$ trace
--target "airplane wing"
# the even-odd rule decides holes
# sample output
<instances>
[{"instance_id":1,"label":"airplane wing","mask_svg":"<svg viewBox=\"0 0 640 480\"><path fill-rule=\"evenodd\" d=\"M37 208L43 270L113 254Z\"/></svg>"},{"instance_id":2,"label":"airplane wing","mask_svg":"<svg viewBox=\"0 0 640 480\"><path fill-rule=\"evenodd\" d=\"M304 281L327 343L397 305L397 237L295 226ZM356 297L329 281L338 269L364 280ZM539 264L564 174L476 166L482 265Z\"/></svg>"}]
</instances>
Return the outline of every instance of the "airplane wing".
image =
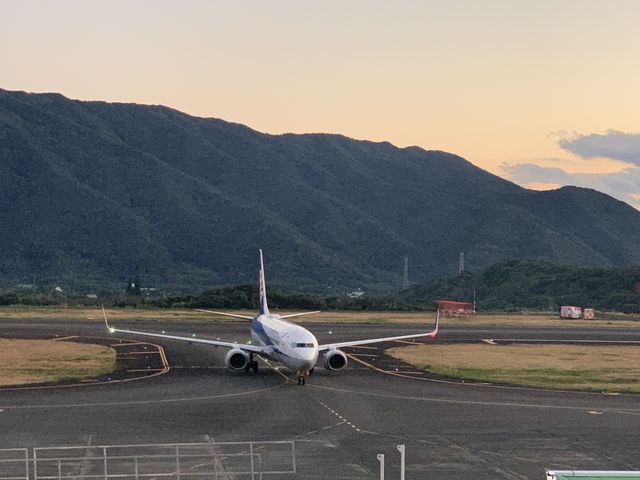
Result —
<instances>
[{"instance_id":1,"label":"airplane wing","mask_svg":"<svg viewBox=\"0 0 640 480\"><path fill-rule=\"evenodd\" d=\"M206 313L214 314L218 315L245 319L251 320L254 318L253 317L223 312L213 311L201 309L196 309L196 311Z\"/></svg>"},{"instance_id":2,"label":"airplane wing","mask_svg":"<svg viewBox=\"0 0 640 480\"><path fill-rule=\"evenodd\" d=\"M318 350L321 351L331 349L354 346L376 343L388 342L390 341L401 340L424 337L428 337L435 338L438 332L439 322L439 310L436 317L435 326L433 330L426 333L379 338L360 340L334 343L319 345Z\"/></svg>"},{"instance_id":3,"label":"airplane wing","mask_svg":"<svg viewBox=\"0 0 640 480\"><path fill-rule=\"evenodd\" d=\"M185 337L170 335L137 331L113 328L108 323L105 310L103 306L103 314L106 326L109 332L112 333L118 332L152 337L165 339L191 342L223 347L228 348L236 348L247 352L256 353L266 353L265 349L259 346L214 340L203 339L194 337Z\"/></svg>"},{"instance_id":4,"label":"airplane wing","mask_svg":"<svg viewBox=\"0 0 640 480\"><path fill-rule=\"evenodd\" d=\"M311 311L307 312L304 312L292 314L285 315L281 315L280 317L281 319L285 319L295 317L306 315L317 314L315 313L320 313L320 311Z\"/></svg>"}]
</instances>

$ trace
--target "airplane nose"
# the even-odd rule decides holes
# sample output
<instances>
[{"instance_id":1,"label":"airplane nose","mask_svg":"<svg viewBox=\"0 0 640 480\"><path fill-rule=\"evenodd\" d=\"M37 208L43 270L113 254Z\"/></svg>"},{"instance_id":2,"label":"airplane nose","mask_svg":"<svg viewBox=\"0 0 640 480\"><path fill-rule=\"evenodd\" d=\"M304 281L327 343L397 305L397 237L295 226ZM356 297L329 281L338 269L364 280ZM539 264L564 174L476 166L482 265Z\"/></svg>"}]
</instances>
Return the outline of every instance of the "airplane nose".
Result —
<instances>
[{"instance_id":1,"label":"airplane nose","mask_svg":"<svg viewBox=\"0 0 640 480\"><path fill-rule=\"evenodd\" d=\"M302 355L302 359L305 363L305 367L310 369L314 367L317 360L318 352L314 351L315 350L311 350L306 352Z\"/></svg>"}]
</instances>

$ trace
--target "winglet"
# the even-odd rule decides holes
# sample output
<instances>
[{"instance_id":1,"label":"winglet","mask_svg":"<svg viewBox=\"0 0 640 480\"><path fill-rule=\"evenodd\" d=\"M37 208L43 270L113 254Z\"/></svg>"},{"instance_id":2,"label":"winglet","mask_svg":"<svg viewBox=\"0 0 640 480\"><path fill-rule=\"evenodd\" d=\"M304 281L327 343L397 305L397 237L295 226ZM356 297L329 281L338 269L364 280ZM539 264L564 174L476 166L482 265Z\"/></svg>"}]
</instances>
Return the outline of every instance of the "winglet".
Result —
<instances>
[{"instance_id":1,"label":"winglet","mask_svg":"<svg viewBox=\"0 0 640 480\"><path fill-rule=\"evenodd\" d=\"M266 283L264 269L263 254L262 249L259 250L260 260L259 285L259 314L269 314L269 311L267 303Z\"/></svg>"},{"instance_id":2,"label":"winglet","mask_svg":"<svg viewBox=\"0 0 640 480\"><path fill-rule=\"evenodd\" d=\"M116 329L109 326L104 305L102 305L102 309L105 325L108 330L110 333L114 333L116 330Z\"/></svg>"},{"instance_id":3,"label":"winglet","mask_svg":"<svg viewBox=\"0 0 640 480\"><path fill-rule=\"evenodd\" d=\"M434 330L429 333L428 336L435 338L438 332L439 326L440 312L439 308L437 311L435 327Z\"/></svg>"}]
</instances>

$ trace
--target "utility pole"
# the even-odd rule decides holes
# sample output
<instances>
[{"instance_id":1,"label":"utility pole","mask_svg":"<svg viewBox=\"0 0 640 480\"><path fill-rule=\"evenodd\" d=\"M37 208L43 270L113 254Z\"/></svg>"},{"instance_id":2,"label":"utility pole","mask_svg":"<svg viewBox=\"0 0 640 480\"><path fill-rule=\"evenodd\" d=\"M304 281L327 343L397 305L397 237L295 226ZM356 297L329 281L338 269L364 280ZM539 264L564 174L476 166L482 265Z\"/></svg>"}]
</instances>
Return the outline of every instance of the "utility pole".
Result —
<instances>
[{"instance_id":1,"label":"utility pole","mask_svg":"<svg viewBox=\"0 0 640 480\"><path fill-rule=\"evenodd\" d=\"M464 273L465 269L464 258L464 252L460 252L459 261L459 274L460 274Z\"/></svg>"},{"instance_id":2,"label":"utility pole","mask_svg":"<svg viewBox=\"0 0 640 480\"><path fill-rule=\"evenodd\" d=\"M378 455L377 453L377 458L380 464L380 474L379 479L381 480L385 480L385 455L381 453L379 453Z\"/></svg>"},{"instance_id":3,"label":"utility pole","mask_svg":"<svg viewBox=\"0 0 640 480\"><path fill-rule=\"evenodd\" d=\"M397 445L397 449L400 453L401 458L400 471L400 480L405 480L405 445L403 444L401 445Z\"/></svg>"}]
</instances>

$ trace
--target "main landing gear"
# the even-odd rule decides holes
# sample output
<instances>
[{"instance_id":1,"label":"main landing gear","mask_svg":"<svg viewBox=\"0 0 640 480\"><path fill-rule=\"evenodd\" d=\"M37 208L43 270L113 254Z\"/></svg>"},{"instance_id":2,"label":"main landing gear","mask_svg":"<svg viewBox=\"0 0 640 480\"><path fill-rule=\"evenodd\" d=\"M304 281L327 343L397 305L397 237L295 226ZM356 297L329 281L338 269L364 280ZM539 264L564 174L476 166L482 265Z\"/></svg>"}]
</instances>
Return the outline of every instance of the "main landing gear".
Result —
<instances>
[{"instance_id":1,"label":"main landing gear","mask_svg":"<svg viewBox=\"0 0 640 480\"><path fill-rule=\"evenodd\" d=\"M305 385L306 380L304 376L299 376L298 379L298 385Z\"/></svg>"},{"instance_id":2,"label":"main landing gear","mask_svg":"<svg viewBox=\"0 0 640 480\"><path fill-rule=\"evenodd\" d=\"M253 358L253 354L250 354L250 358L244 368L245 372L248 373L252 370L257 374L259 369L258 362Z\"/></svg>"}]
</instances>

